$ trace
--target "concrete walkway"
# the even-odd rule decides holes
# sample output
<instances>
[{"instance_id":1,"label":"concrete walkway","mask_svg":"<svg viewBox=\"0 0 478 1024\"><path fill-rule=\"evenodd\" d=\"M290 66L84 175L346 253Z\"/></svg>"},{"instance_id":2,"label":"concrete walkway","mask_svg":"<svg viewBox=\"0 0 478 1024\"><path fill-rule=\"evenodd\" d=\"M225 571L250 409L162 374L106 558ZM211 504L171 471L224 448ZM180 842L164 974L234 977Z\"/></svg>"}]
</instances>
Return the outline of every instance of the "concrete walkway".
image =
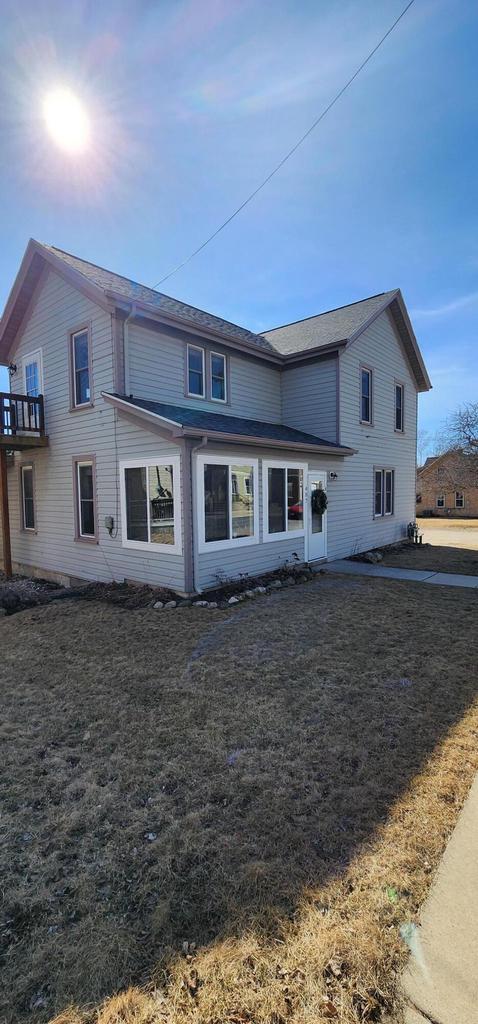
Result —
<instances>
[{"instance_id":1,"label":"concrete walkway","mask_svg":"<svg viewBox=\"0 0 478 1024\"><path fill-rule=\"evenodd\" d=\"M412 952L408 966L402 981L402 989L406 1005L405 1024L473 1024L478 1024L478 776L470 791L444 855L429 896L422 910L420 926L410 944Z\"/></svg>"},{"instance_id":2,"label":"concrete walkway","mask_svg":"<svg viewBox=\"0 0 478 1024\"><path fill-rule=\"evenodd\" d=\"M478 576L435 572L428 570L419 570L389 567L378 564L370 564L342 559L320 565L320 570L329 573L347 574L404 580L440 585L459 587L478 588Z\"/></svg>"}]
</instances>

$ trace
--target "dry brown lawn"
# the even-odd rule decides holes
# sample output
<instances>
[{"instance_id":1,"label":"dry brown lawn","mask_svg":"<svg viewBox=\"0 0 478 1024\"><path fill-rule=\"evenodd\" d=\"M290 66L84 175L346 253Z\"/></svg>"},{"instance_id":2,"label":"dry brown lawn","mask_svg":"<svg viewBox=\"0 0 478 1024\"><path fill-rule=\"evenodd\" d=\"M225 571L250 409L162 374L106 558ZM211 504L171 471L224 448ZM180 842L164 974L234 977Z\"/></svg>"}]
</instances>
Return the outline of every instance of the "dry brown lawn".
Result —
<instances>
[{"instance_id":1,"label":"dry brown lawn","mask_svg":"<svg viewBox=\"0 0 478 1024\"><path fill-rule=\"evenodd\" d=\"M2 1022L57 1020L57 1024L265 1024L372 1021L394 1012L398 973L408 952L399 930L413 923L478 764L477 593L384 581L321 576L315 581L225 612L188 608L171 614L68 601L19 613L0 622L2 766L1 864L3 901Z\"/></svg>"},{"instance_id":2,"label":"dry brown lawn","mask_svg":"<svg viewBox=\"0 0 478 1024\"><path fill-rule=\"evenodd\" d=\"M478 575L478 550L431 544L418 545L411 543L405 543L398 548L385 550L382 564L386 566L423 570L434 572L455 573L465 575Z\"/></svg>"}]
</instances>

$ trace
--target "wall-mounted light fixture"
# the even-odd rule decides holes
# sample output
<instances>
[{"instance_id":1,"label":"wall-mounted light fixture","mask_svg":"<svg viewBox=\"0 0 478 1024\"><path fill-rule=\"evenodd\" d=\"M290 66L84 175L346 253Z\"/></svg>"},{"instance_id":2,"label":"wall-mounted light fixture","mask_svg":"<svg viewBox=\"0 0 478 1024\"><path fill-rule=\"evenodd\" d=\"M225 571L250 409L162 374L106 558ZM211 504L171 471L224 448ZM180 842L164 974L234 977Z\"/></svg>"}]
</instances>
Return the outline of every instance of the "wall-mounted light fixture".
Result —
<instances>
[{"instance_id":1,"label":"wall-mounted light fixture","mask_svg":"<svg viewBox=\"0 0 478 1024\"><path fill-rule=\"evenodd\" d=\"M338 478L338 474L336 472L332 471L333 472L329 472L329 479L331 480L335 480Z\"/></svg>"},{"instance_id":2,"label":"wall-mounted light fixture","mask_svg":"<svg viewBox=\"0 0 478 1024\"><path fill-rule=\"evenodd\" d=\"M10 376L11 377L17 373L17 365L14 363L10 363L8 367L8 371Z\"/></svg>"}]
</instances>

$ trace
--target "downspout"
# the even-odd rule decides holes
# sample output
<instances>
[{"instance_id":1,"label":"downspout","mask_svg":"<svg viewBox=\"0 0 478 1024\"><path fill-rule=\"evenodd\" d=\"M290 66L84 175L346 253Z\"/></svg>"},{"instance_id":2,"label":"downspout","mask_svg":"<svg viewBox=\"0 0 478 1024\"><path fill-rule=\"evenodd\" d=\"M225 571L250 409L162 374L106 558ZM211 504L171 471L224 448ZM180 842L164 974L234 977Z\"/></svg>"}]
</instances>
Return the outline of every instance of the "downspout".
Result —
<instances>
[{"instance_id":1,"label":"downspout","mask_svg":"<svg viewBox=\"0 0 478 1024\"><path fill-rule=\"evenodd\" d=\"M136 317L137 311L136 303L133 303L130 312L125 320L123 324L123 337L124 359L124 384L125 394L129 396L130 394L130 372L129 349L129 323Z\"/></svg>"},{"instance_id":2,"label":"downspout","mask_svg":"<svg viewBox=\"0 0 478 1024\"><path fill-rule=\"evenodd\" d=\"M208 437L204 435L200 442L191 448L190 457L190 478L192 482L191 506L191 538L193 557L193 571L192 588L195 593L202 593L202 588L198 585L199 579L199 566L196 521L197 475L197 461L194 457L198 451L206 447L208 442Z\"/></svg>"}]
</instances>

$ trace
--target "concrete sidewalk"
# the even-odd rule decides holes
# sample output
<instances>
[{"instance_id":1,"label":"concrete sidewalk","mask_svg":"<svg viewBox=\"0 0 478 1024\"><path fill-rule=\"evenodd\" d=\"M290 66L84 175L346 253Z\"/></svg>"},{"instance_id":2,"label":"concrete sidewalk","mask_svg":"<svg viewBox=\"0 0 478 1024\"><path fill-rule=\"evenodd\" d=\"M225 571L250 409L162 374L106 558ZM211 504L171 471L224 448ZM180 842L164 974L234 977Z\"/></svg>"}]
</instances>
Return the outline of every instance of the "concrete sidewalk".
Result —
<instances>
[{"instance_id":1,"label":"concrete sidewalk","mask_svg":"<svg viewBox=\"0 0 478 1024\"><path fill-rule=\"evenodd\" d=\"M411 944L412 954L402 981L402 989L406 1005L405 1024L473 1024L478 1024L478 776L470 791L444 855L429 896L422 910L420 926Z\"/></svg>"},{"instance_id":2,"label":"concrete sidewalk","mask_svg":"<svg viewBox=\"0 0 478 1024\"><path fill-rule=\"evenodd\" d=\"M439 585L459 587L478 588L478 576L435 572L428 570L419 570L389 567L378 564L370 564L342 559L320 565L320 570L330 573L346 574L413 581Z\"/></svg>"}]
</instances>

